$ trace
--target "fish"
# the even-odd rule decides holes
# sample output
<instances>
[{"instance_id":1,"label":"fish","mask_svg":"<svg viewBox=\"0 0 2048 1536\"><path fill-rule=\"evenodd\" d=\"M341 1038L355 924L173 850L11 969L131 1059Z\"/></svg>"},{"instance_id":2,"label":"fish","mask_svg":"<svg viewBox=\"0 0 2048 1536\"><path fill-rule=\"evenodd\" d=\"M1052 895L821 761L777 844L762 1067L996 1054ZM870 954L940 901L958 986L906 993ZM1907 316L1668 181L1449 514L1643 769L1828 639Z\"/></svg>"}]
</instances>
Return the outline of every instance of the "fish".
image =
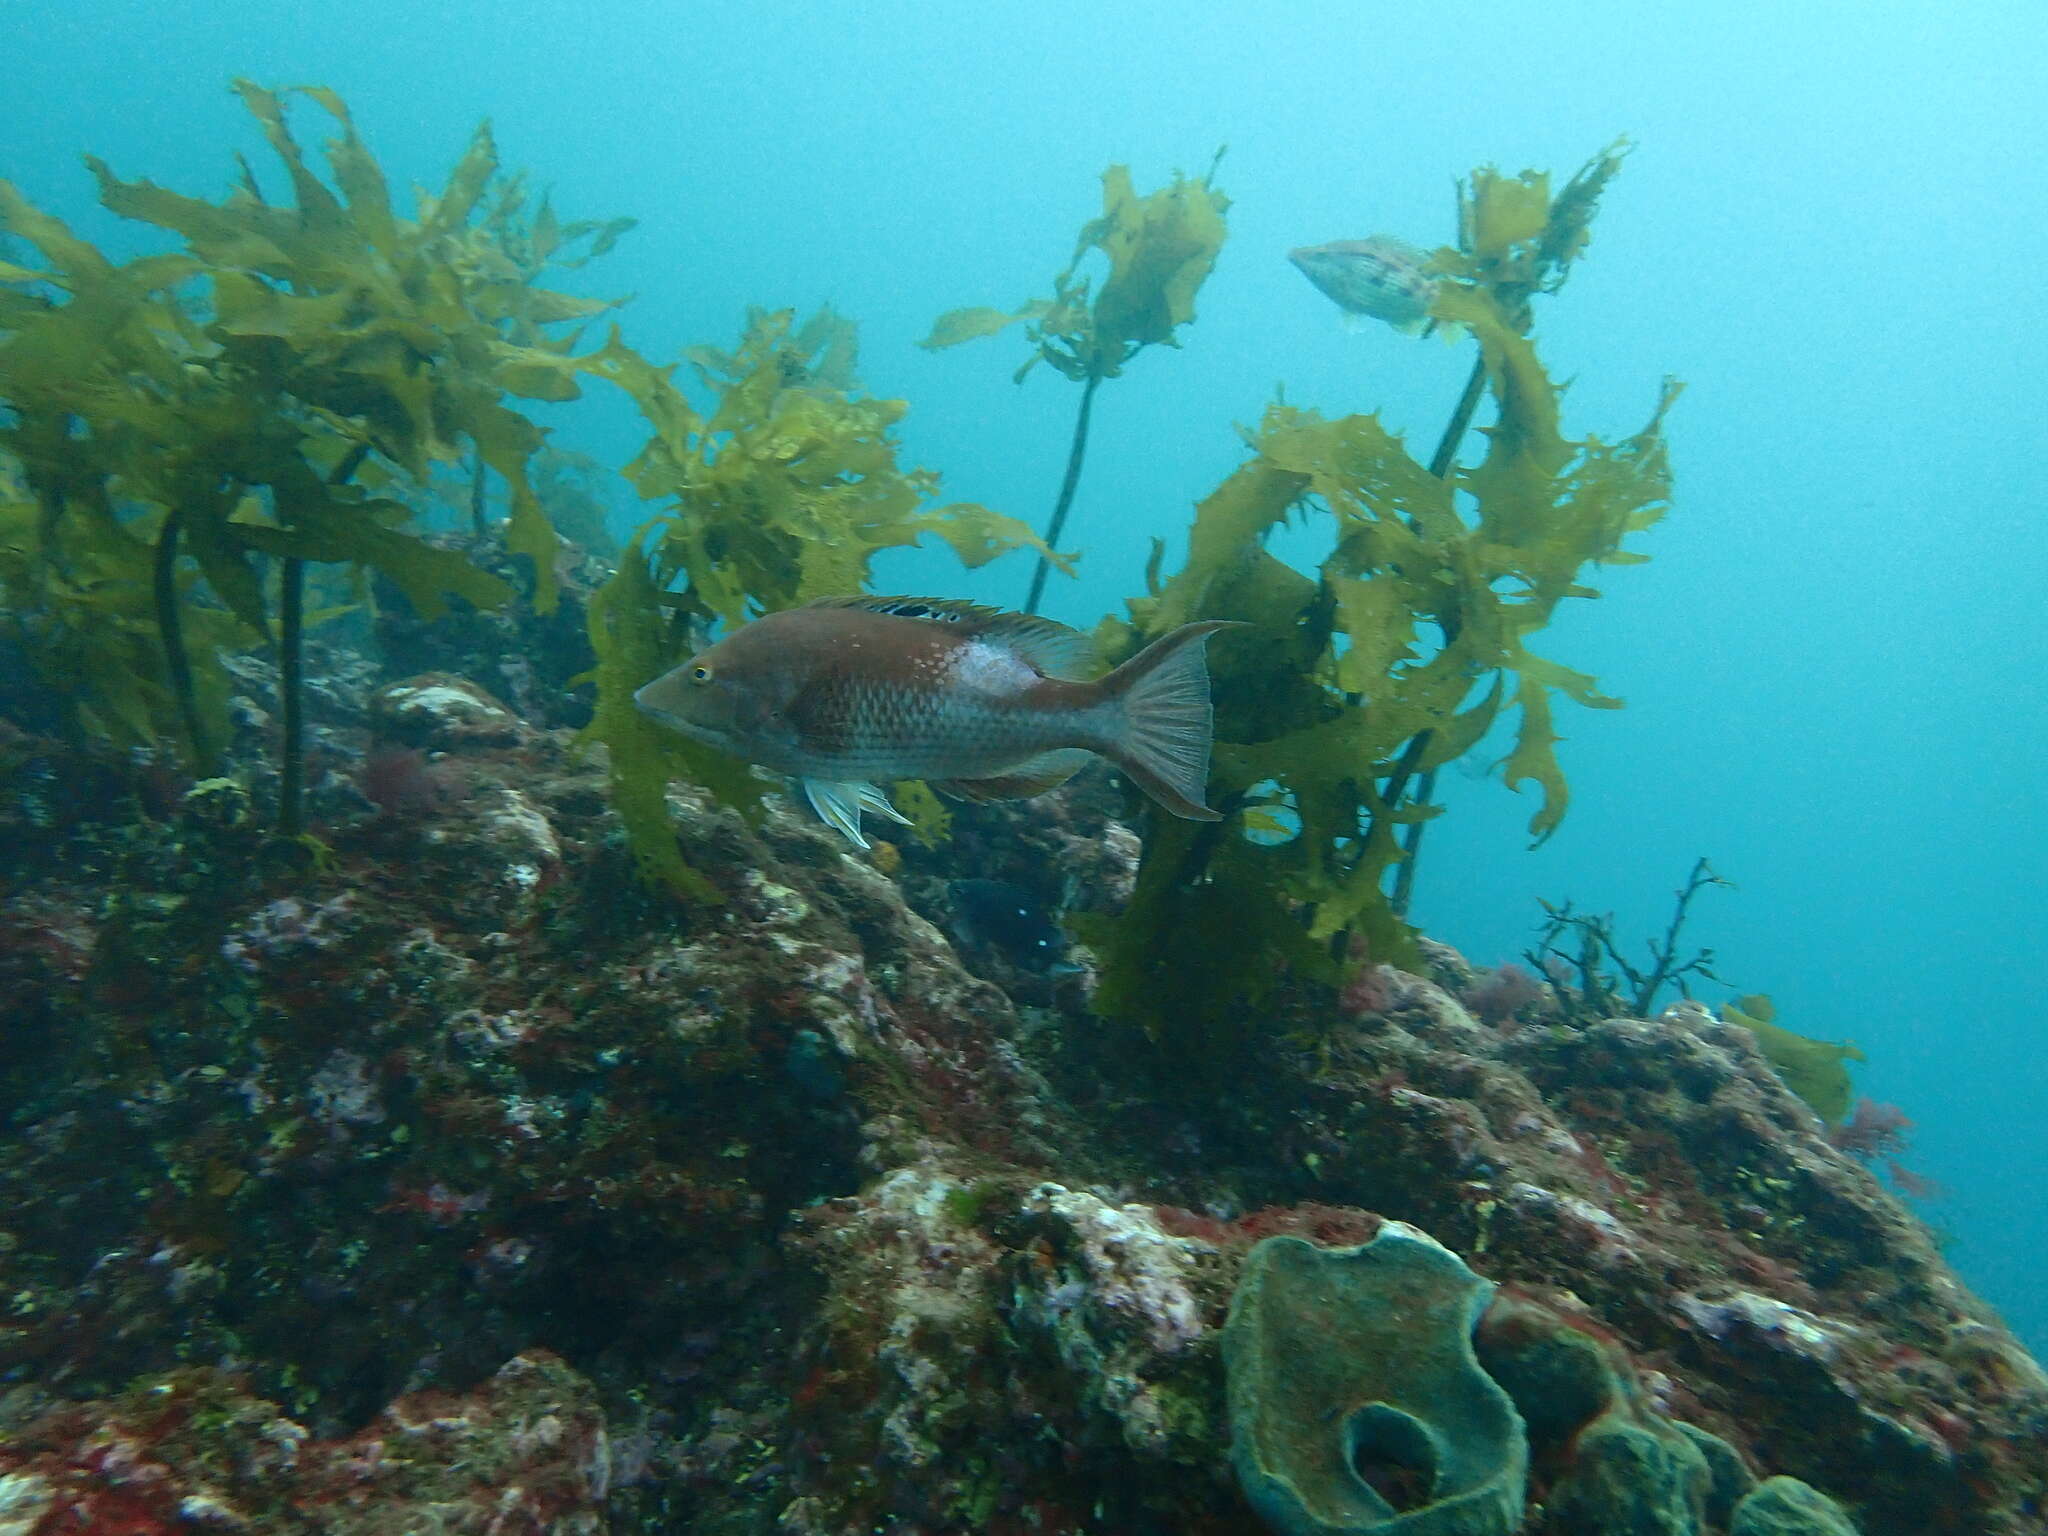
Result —
<instances>
[{"instance_id":1,"label":"fish","mask_svg":"<svg viewBox=\"0 0 2048 1536\"><path fill-rule=\"evenodd\" d=\"M1063 935L1049 910L1028 889L1007 880L984 878L960 878L949 882L956 931L971 945L997 948L1021 969L1039 972L1054 969L1064 946Z\"/></svg>"},{"instance_id":2,"label":"fish","mask_svg":"<svg viewBox=\"0 0 2048 1536\"><path fill-rule=\"evenodd\" d=\"M634 702L650 719L691 738L799 781L816 813L862 849L870 846L859 825L863 811L907 825L879 785L921 778L943 793L971 800L1027 798L1062 784L1094 755L1107 759L1165 811L1193 821L1221 819L1203 800L1212 742L1212 707L1204 652L1208 637L1236 621L1208 620L1182 625L1096 681L1083 680L1092 652L1085 636L1055 621L952 599L865 595L827 598L756 618L636 691Z\"/></svg>"},{"instance_id":3,"label":"fish","mask_svg":"<svg viewBox=\"0 0 2048 1536\"><path fill-rule=\"evenodd\" d=\"M1380 320L1404 334L1422 334L1431 327L1430 306L1436 296L1437 280L1428 273L1429 254L1395 237L1379 235L1362 240L1342 240L1290 250L1288 259L1348 316L1364 316Z\"/></svg>"}]
</instances>

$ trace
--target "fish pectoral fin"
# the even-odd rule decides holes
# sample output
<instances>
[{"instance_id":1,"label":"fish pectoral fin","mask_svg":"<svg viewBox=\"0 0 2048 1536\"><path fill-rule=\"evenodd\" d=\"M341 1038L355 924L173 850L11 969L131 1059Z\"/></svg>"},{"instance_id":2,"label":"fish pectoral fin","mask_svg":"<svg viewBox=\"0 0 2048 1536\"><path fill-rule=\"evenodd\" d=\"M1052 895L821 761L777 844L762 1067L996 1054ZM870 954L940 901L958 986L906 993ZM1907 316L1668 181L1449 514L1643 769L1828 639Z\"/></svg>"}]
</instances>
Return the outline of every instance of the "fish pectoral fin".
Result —
<instances>
[{"instance_id":1,"label":"fish pectoral fin","mask_svg":"<svg viewBox=\"0 0 2048 1536\"><path fill-rule=\"evenodd\" d=\"M866 849L871 846L860 830L860 813L865 810L904 825L910 825L909 820L896 810L879 788L865 781L834 781L804 778L801 782L810 804L820 817L848 837L858 847Z\"/></svg>"},{"instance_id":2,"label":"fish pectoral fin","mask_svg":"<svg viewBox=\"0 0 2048 1536\"><path fill-rule=\"evenodd\" d=\"M1083 766L1092 754L1082 748L1050 750L1022 763L1006 774L982 778L933 781L932 787L953 797L975 802L1033 797L1062 784Z\"/></svg>"}]
</instances>

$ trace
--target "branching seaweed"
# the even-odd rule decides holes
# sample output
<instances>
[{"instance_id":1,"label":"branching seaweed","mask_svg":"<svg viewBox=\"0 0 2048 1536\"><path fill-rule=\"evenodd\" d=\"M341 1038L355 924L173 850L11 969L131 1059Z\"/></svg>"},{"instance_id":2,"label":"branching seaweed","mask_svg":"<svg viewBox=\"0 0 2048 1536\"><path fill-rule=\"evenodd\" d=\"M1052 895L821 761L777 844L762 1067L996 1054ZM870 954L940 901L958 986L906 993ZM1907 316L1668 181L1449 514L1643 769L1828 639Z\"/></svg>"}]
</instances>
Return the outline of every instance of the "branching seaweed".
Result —
<instances>
[{"instance_id":1,"label":"branching seaweed","mask_svg":"<svg viewBox=\"0 0 2048 1536\"><path fill-rule=\"evenodd\" d=\"M1676 986L1682 997L1693 996L1686 978L1696 975L1715 982L1713 950L1704 947L1681 961L1678 941L1695 895L1707 887L1732 888L1733 883L1716 874L1705 857L1700 857L1674 898L1673 912L1661 940L1648 941L1649 962L1640 968L1628 959L1616 941L1612 914L1581 914L1569 903L1541 902L1547 918L1535 946L1523 954L1538 974L1548 978L1564 1016L1597 1020L1613 1016L1650 1018L1658 997L1667 986ZM1566 976L1575 978L1567 992Z\"/></svg>"},{"instance_id":2,"label":"branching seaweed","mask_svg":"<svg viewBox=\"0 0 2048 1536\"><path fill-rule=\"evenodd\" d=\"M799 326L792 311L752 311L739 345L730 353L700 346L687 356L713 406L701 414L668 368L654 366L616 337L586 365L619 385L638 405L654 433L625 473L644 498L665 502L668 510L644 527L589 611L599 698L589 737L608 746L614 797L643 870L688 898L709 899L714 890L678 853L666 809L666 784L677 776L710 788L724 801L751 811L763 789L749 768L652 724L631 705L631 694L719 626L736 626L763 612L863 589L874 554L936 534L970 567L1018 546L1049 552L1020 522L971 504L931 505L938 478L926 470L899 468L894 430L906 405L857 393L853 327L828 309Z\"/></svg>"},{"instance_id":3,"label":"branching seaweed","mask_svg":"<svg viewBox=\"0 0 2048 1536\"><path fill-rule=\"evenodd\" d=\"M1327 419L1312 411L1275 404L1249 439L1254 456L1199 506L1183 570L1130 605L1130 624L1105 623L1103 650L1119 656L1191 619L1231 617L1250 624L1211 643L1219 740L1211 788L1223 822L1154 824L1130 909L1083 925L1103 964L1097 1007L1159 1036L1211 1043L1243 1029L1277 963L1333 981L1356 944L1380 960L1401 958L1413 941L1383 892L1386 873L1403 856L1397 830L1438 813L1408 797L1416 776L1470 752L1498 724L1513 723L1504 777L1542 792L1529 829L1540 844L1564 817L1569 791L1555 752L1554 695L1599 709L1619 706L1590 677L1534 652L1529 643L1566 598L1596 595L1582 580L1585 566L1641 561L1623 542L1663 516L1670 483L1660 426L1678 388L1667 382L1644 428L1616 444L1561 436L1557 393L1520 323L1528 294L1552 282L1585 241L1584 221L1615 157L1611 151L1554 199L1542 177L1476 174L1462 200L1468 248L1442 254L1434 316L1477 337L1494 416L1481 462L1435 475L1372 415ZM1263 548L1266 532L1297 514L1331 520L1330 549L1313 576L1290 567ZM1193 982L1212 973L1232 980L1212 991ZM1202 920L1209 908L1232 914L1228 923Z\"/></svg>"},{"instance_id":4,"label":"branching seaweed","mask_svg":"<svg viewBox=\"0 0 2048 1536\"><path fill-rule=\"evenodd\" d=\"M1684 885L1675 892L1673 911L1661 939L1647 941L1648 963L1640 967L1630 961L1615 940L1613 915L1580 913L1570 904L1542 903L1546 918L1536 943L1523 956L1549 984L1559 1019L1584 1026L1612 1017L1651 1018L1662 990L1675 986L1682 997L1691 998L1690 976L1720 983L1713 949L1703 948L1680 960L1679 938L1694 898L1706 887L1732 887L1703 857L1697 860ZM1754 993L1721 1004L1722 1021L1750 1030L1762 1055L1790 1091L1800 1098L1830 1127L1841 1127L1849 1114L1854 1090L1846 1063L1866 1060L1853 1041L1828 1041L1802 1035L1777 1024L1771 997Z\"/></svg>"},{"instance_id":5,"label":"branching seaweed","mask_svg":"<svg viewBox=\"0 0 2048 1536\"><path fill-rule=\"evenodd\" d=\"M547 264L574 265L606 248L625 224L561 226L544 198L531 216L517 178L493 188L499 162L487 126L480 129L438 196L422 194L412 218L401 215L339 97L321 88L281 94L241 81L235 86L282 165L291 200L270 201L245 162L241 187L220 202L185 196L87 161L108 209L180 237L182 250L117 264L0 182L0 225L37 253L38 264L0 267L0 444L21 462L35 508L7 507L0 579L33 663L76 695L83 729L136 742L178 740L197 766L209 764L223 740L218 648L273 638L283 680L282 831L299 831L298 677L305 563L334 562L381 571L429 618L453 595L485 607L506 601L512 589L462 556L404 531L413 513L394 493L470 449L510 487L506 547L527 559L536 607L552 605L556 540L527 477L543 433L505 397L563 400L577 395L573 336L555 334L612 306L542 290L533 281ZM288 94L309 98L337 124L322 178L286 120Z\"/></svg>"},{"instance_id":6,"label":"branching seaweed","mask_svg":"<svg viewBox=\"0 0 2048 1536\"><path fill-rule=\"evenodd\" d=\"M1035 350L1014 375L1020 383L1041 360L1083 387L1062 483L1043 541L1057 549L1076 493L1085 456L1094 397L1101 382L1115 376L1148 345L1178 345L1175 332L1194 318L1194 297L1212 269L1226 235L1227 198L1212 183L1222 149L1199 182L1177 173L1170 185L1140 198L1124 165L1112 165L1103 174L1103 215L1083 226L1067 268L1055 278L1053 298L1030 300L1012 312L978 306L943 314L920 345L935 350L997 333L1022 321ZM1037 612L1050 566L1043 555L1035 567L1024 611ZM1081 268L1093 253L1106 259L1109 269L1098 290Z\"/></svg>"}]
</instances>

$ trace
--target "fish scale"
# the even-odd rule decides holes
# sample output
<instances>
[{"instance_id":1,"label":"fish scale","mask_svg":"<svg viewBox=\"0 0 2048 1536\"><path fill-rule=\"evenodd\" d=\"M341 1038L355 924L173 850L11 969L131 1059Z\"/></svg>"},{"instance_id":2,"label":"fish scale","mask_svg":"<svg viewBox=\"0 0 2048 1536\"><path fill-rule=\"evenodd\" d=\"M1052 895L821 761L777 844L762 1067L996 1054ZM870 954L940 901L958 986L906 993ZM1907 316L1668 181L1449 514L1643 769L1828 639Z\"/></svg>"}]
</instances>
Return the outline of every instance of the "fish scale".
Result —
<instances>
[{"instance_id":1,"label":"fish scale","mask_svg":"<svg viewBox=\"0 0 2048 1536\"><path fill-rule=\"evenodd\" d=\"M806 776L852 779L914 778L931 779L975 778L1000 773L1020 759L1057 747L1082 744L1090 729L1080 712L1053 708L1019 709L1015 697L1027 684L1018 684L1007 700L999 695L984 696L938 681L919 687L858 682L817 688L800 697L790 712L804 744L782 770Z\"/></svg>"}]
</instances>

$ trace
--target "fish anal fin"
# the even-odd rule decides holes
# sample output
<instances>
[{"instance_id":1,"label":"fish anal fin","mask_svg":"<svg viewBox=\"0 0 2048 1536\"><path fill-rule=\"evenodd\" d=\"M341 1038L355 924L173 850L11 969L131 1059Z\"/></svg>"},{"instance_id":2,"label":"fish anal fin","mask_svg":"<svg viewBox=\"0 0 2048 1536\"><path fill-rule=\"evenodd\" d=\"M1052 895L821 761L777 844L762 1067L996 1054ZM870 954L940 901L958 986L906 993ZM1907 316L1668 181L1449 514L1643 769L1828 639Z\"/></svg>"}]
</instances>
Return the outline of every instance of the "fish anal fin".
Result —
<instances>
[{"instance_id":1,"label":"fish anal fin","mask_svg":"<svg viewBox=\"0 0 2048 1536\"><path fill-rule=\"evenodd\" d=\"M1029 798L1045 792L1065 782L1086 763L1091 754L1084 749L1058 749L1031 759L1005 774L991 777L934 781L931 787L953 797L979 803L996 800Z\"/></svg>"}]
</instances>

